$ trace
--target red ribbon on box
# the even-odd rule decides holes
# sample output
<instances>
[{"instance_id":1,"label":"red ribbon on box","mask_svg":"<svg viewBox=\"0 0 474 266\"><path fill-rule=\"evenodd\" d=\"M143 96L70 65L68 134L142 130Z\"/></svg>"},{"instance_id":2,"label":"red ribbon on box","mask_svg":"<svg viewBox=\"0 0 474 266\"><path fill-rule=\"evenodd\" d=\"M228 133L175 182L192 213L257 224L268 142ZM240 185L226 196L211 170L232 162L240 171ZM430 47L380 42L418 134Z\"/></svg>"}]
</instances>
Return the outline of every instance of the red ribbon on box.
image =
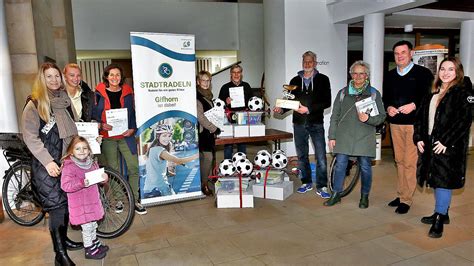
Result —
<instances>
[{"instance_id":1,"label":"red ribbon on box","mask_svg":"<svg viewBox=\"0 0 474 266\"><path fill-rule=\"evenodd\" d=\"M270 168L271 167L267 167L266 174L265 172L264 185L263 191L264 193L264 197L263 197L265 200L266 196L266 187L268 175Z\"/></svg>"},{"instance_id":2,"label":"red ribbon on box","mask_svg":"<svg viewBox=\"0 0 474 266\"><path fill-rule=\"evenodd\" d=\"M238 173L239 181L239 194L240 208L243 208L243 200L242 183L242 177L241 173ZM218 179L222 176L217 175L217 169L216 167L214 172L213 170L213 175L207 177L210 179Z\"/></svg>"}]
</instances>

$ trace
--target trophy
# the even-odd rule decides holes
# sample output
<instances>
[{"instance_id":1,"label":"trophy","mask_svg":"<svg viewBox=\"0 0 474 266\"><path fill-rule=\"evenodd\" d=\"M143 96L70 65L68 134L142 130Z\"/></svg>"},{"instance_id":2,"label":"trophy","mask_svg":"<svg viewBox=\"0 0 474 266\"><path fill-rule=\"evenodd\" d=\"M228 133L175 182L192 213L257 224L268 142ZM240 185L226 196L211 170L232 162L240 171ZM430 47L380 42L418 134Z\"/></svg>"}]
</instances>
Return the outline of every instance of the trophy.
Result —
<instances>
[{"instance_id":1,"label":"trophy","mask_svg":"<svg viewBox=\"0 0 474 266\"><path fill-rule=\"evenodd\" d=\"M294 100L296 95L292 94L292 91L296 89L299 86L293 85L283 85L283 95L282 99L276 99L276 103L275 106L280 108L296 110L300 108L300 102L296 100Z\"/></svg>"}]
</instances>

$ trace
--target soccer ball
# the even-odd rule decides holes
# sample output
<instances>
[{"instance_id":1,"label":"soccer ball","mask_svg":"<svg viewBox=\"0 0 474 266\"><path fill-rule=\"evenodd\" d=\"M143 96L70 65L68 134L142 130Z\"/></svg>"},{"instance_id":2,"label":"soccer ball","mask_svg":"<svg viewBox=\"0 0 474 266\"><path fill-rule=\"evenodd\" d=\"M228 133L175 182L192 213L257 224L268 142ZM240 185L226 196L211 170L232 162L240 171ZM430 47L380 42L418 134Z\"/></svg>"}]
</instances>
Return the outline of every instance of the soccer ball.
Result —
<instances>
[{"instance_id":1,"label":"soccer ball","mask_svg":"<svg viewBox=\"0 0 474 266\"><path fill-rule=\"evenodd\" d=\"M254 159L255 165L259 166L260 168L264 168L270 165L271 161L271 155L267 152L265 150L265 153L261 153L256 155Z\"/></svg>"},{"instance_id":2,"label":"soccer ball","mask_svg":"<svg viewBox=\"0 0 474 266\"><path fill-rule=\"evenodd\" d=\"M276 154L281 154L286 155L286 153L282 150L275 150L274 152L273 150L272 156Z\"/></svg>"},{"instance_id":3,"label":"soccer ball","mask_svg":"<svg viewBox=\"0 0 474 266\"><path fill-rule=\"evenodd\" d=\"M248 106L251 111L261 111L263 108L263 100L261 98L254 96L249 99Z\"/></svg>"},{"instance_id":4,"label":"soccer ball","mask_svg":"<svg viewBox=\"0 0 474 266\"><path fill-rule=\"evenodd\" d=\"M274 168L278 169L282 169L286 167L288 162L286 155L281 153L274 153L272 157L272 164Z\"/></svg>"},{"instance_id":5,"label":"soccer ball","mask_svg":"<svg viewBox=\"0 0 474 266\"><path fill-rule=\"evenodd\" d=\"M232 158L232 161L236 167L237 162L238 162L242 159L247 159L246 154L242 152L238 152L234 154Z\"/></svg>"},{"instance_id":6,"label":"soccer ball","mask_svg":"<svg viewBox=\"0 0 474 266\"><path fill-rule=\"evenodd\" d=\"M231 176L235 173L236 169L236 168L233 163L232 160L228 159L224 159L220 164L219 167L219 171L221 176Z\"/></svg>"},{"instance_id":7,"label":"soccer ball","mask_svg":"<svg viewBox=\"0 0 474 266\"><path fill-rule=\"evenodd\" d=\"M253 170L253 166L251 162L247 159L242 159L238 161L236 167L238 172L244 176L250 175L251 174Z\"/></svg>"},{"instance_id":8,"label":"soccer ball","mask_svg":"<svg viewBox=\"0 0 474 266\"><path fill-rule=\"evenodd\" d=\"M215 107L217 107L223 109L225 108L225 102L218 98L216 98L212 100Z\"/></svg>"},{"instance_id":9,"label":"soccer ball","mask_svg":"<svg viewBox=\"0 0 474 266\"><path fill-rule=\"evenodd\" d=\"M266 154L271 157L270 151L269 153L267 150L261 150L257 152L257 156L259 154Z\"/></svg>"}]
</instances>

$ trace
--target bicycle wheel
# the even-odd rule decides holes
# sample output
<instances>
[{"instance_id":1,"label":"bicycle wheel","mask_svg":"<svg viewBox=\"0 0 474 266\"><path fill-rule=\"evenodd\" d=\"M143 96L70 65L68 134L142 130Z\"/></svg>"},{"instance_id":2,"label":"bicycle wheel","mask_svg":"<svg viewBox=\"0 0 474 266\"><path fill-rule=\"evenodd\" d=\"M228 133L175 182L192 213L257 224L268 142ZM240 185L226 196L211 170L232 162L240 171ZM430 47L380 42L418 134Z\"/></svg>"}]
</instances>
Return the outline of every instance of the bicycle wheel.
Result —
<instances>
[{"instance_id":1,"label":"bicycle wheel","mask_svg":"<svg viewBox=\"0 0 474 266\"><path fill-rule=\"evenodd\" d=\"M349 158L348 164L346 170L346 175L344 179L343 185L343 189L341 193L340 192L342 198L343 197L349 194L354 188L357 183L360 176L360 169L357 160L354 158ZM329 187L331 191L334 191L335 174L336 156L334 156L331 162L330 166L330 170Z\"/></svg>"},{"instance_id":2,"label":"bicycle wheel","mask_svg":"<svg viewBox=\"0 0 474 266\"><path fill-rule=\"evenodd\" d=\"M45 215L39 203L35 198L31 186L31 167L28 162L16 161L8 170L5 176L2 191L2 196L6 211L9 217L17 224L25 226L32 226L40 222Z\"/></svg>"},{"instance_id":3,"label":"bicycle wheel","mask_svg":"<svg viewBox=\"0 0 474 266\"><path fill-rule=\"evenodd\" d=\"M126 232L132 223L134 216L135 201L129 183L116 171L106 167L105 172L108 176L109 180L105 185L99 186L100 195L105 214L103 219L98 222L97 236L104 238L114 238L119 236Z\"/></svg>"}]
</instances>

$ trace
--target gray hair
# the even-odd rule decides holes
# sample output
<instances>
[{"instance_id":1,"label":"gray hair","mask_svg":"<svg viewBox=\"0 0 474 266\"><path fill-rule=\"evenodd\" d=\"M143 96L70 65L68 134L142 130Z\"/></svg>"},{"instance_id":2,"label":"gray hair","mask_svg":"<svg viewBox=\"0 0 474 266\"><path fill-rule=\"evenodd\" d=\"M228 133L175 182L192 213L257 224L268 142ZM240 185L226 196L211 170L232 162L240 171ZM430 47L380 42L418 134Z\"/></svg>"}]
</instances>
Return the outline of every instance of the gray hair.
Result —
<instances>
[{"instance_id":1,"label":"gray hair","mask_svg":"<svg viewBox=\"0 0 474 266\"><path fill-rule=\"evenodd\" d=\"M306 51L302 56L303 60L306 57L312 57L314 62L317 62L317 56L314 52L310 51Z\"/></svg>"},{"instance_id":2,"label":"gray hair","mask_svg":"<svg viewBox=\"0 0 474 266\"><path fill-rule=\"evenodd\" d=\"M370 78L370 68L369 64L365 62L362 60L357 60L359 61L355 61L350 67L350 71L349 72L350 74L354 73L353 71L356 66L361 66L365 68L365 73L367 74L367 78Z\"/></svg>"},{"instance_id":3,"label":"gray hair","mask_svg":"<svg viewBox=\"0 0 474 266\"><path fill-rule=\"evenodd\" d=\"M235 64L230 67L230 72L231 72L235 69L237 68L241 71L239 72L243 72L243 68L238 64Z\"/></svg>"}]
</instances>

